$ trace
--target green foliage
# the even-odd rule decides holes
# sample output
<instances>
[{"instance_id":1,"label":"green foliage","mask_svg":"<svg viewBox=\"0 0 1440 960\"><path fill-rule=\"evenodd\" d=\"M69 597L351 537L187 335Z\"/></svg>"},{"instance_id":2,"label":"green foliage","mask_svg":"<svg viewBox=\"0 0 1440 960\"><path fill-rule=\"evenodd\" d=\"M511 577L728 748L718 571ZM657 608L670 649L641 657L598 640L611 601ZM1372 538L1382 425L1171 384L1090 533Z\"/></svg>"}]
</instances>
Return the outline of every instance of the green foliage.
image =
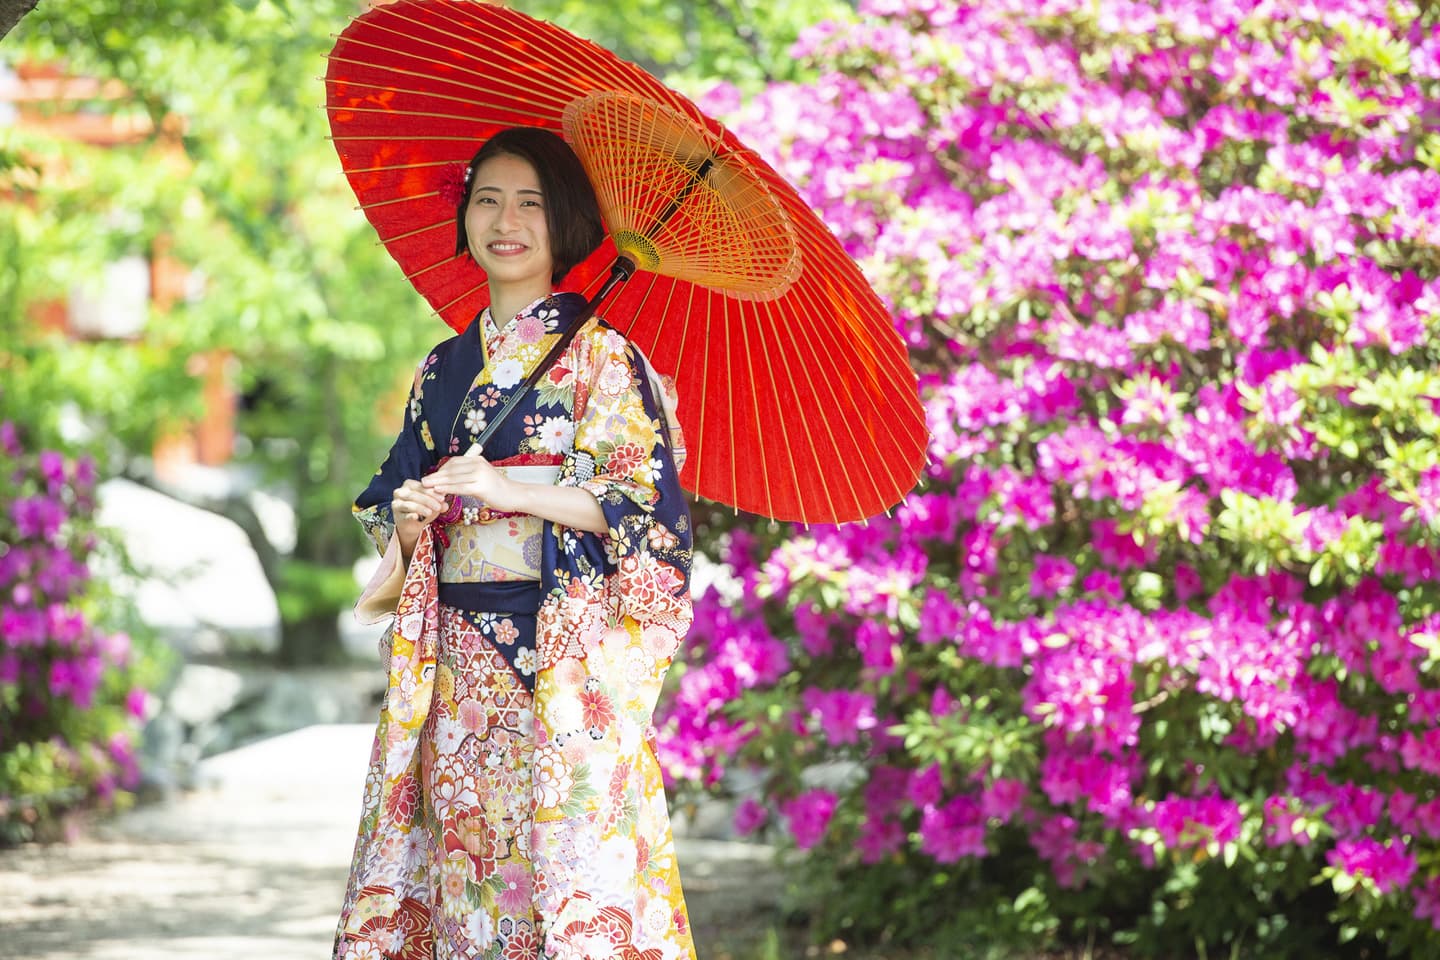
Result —
<instances>
[{"instance_id":1,"label":"green foliage","mask_svg":"<svg viewBox=\"0 0 1440 960\"><path fill-rule=\"evenodd\" d=\"M750 90L768 81L801 79L814 71L789 54L789 46L803 29L813 24L850 15L852 5L841 0L802 0L784 3L762 3L755 0L716 0L706 3L680 3L652 0L613 5L574 0L529 0L516 6L531 15L551 21L684 88L701 88L720 78Z\"/></svg>"}]
</instances>

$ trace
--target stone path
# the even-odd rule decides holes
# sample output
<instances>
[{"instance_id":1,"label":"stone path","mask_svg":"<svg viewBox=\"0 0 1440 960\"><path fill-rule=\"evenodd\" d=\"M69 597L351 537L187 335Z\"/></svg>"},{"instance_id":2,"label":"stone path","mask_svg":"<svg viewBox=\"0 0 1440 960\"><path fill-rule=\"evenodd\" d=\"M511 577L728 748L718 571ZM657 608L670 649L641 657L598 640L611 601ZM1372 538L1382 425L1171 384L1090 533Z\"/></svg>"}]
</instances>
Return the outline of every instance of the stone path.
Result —
<instances>
[{"instance_id":1,"label":"stone path","mask_svg":"<svg viewBox=\"0 0 1440 960\"><path fill-rule=\"evenodd\" d=\"M201 763L202 787L168 802L138 808L102 824L73 844L0 851L0 958L47 960L325 960L351 854L372 727L358 724L315 725L213 757ZM681 837L677 846L702 960L745 960L776 918L781 885L766 848L749 844Z\"/></svg>"}]
</instances>

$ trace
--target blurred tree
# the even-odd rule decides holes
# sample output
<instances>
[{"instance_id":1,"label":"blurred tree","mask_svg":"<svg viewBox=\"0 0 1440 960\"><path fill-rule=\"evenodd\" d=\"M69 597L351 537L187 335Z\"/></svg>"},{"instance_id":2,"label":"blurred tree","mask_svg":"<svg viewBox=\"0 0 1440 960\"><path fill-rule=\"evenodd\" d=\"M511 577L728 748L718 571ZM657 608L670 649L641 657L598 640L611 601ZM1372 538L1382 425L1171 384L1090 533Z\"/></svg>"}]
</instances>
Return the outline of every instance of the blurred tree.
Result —
<instances>
[{"instance_id":1,"label":"blurred tree","mask_svg":"<svg viewBox=\"0 0 1440 960\"><path fill-rule=\"evenodd\" d=\"M7 35L25 15L32 11L37 4L39 0L0 0L0 39Z\"/></svg>"},{"instance_id":2,"label":"blurred tree","mask_svg":"<svg viewBox=\"0 0 1440 960\"><path fill-rule=\"evenodd\" d=\"M444 332L388 260L354 206L327 141L319 77L332 30L354 10L347 0L323 0L294 7L270 1L221 5L183 0L137 6L116 0L89 0L63 9L42 7L17 32L16 58L64 62L70 72L123 82L133 99L87 105L96 110L140 110L151 133L136 144L102 149L19 135L16 148L37 169L11 173L32 195L15 220L26 263L10 271L7 326L28 383L73 399L94 430L130 452L149 449L155 437L198 411L201 382L186 369L193 357L232 356L236 389L243 395L236 463L293 504L297 521L293 546L268 534L245 495L227 495L202 504L230 516L246 529L281 605L283 661L327 661L341 656L336 616L356 592L351 571L362 542L343 506L364 484L398 419L411 361ZM71 290L124 252L156 253L159 246L201 278L194 296L151 315L138 343L67 344L62 351L22 328L25 307L53 289ZM141 475L143 459L122 455L121 470Z\"/></svg>"},{"instance_id":3,"label":"blurred tree","mask_svg":"<svg viewBox=\"0 0 1440 960\"><path fill-rule=\"evenodd\" d=\"M714 0L698 3L677 3L672 0L645 0L617 5L603 5L583 0L531 0L511 5L538 17L556 22L683 88L707 84L721 78L749 90L775 80L800 80L809 67L789 55L789 47L804 27L826 20L842 20L854 10L854 0L798 0L786 3L762 3L755 0Z\"/></svg>"},{"instance_id":4,"label":"blurred tree","mask_svg":"<svg viewBox=\"0 0 1440 960\"><path fill-rule=\"evenodd\" d=\"M414 360L447 332L412 291L354 207L326 135L321 80L332 36L360 6L353 0L235 0L75 0L65 5L42 5L26 18L2 54L11 62L63 63L70 73L120 82L128 97L67 104L67 109L128 114L137 142L101 149L14 128L0 147L0 200L15 216L0 217L1 408L23 409L26 422L48 421L51 436L62 415L112 442L118 469L140 478L155 437L200 413L202 381L195 375L194 358L229 356L243 401L237 415L237 464L294 505L297 523L294 545L268 534L247 496L231 495L202 504L234 518L248 532L281 605L283 661L316 662L341 656L336 617L356 593L351 568L364 545L344 506L364 484L393 437ZM690 87L710 76L754 88L768 78L795 76L786 50L803 24L848 8L841 0L812 0L773 8L741 0L689 5L643 0L616 12L566 0L524 4L526 11L558 22ZM163 253L195 271L195 294L152 314L133 342L63 342L36 331L35 307L95 278L119 256ZM36 405L36 395L68 401Z\"/></svg>"}]
</instances>

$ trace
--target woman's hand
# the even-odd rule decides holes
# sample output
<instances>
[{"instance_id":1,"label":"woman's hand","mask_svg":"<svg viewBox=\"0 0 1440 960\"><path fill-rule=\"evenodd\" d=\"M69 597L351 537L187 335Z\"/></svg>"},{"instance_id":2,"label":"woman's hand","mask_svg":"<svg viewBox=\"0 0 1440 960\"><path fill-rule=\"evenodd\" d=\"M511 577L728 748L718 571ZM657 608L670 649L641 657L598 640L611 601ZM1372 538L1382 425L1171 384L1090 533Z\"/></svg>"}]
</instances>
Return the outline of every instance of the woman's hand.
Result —
<instances>
[{"instance_id":1,"label":"woman's hand","mask_svg":"<svg viewBox=\"0 0 1440 960\"><path fill-rule=\"evenodd\" d=\"M417 480L407 480L392 493L391 509L397 532L401 535L402 542L412 546L420 531L448 507L444 496L428 490Z\"/></svg>"},{"instance_id":2,"label":"woman's hand","mask_svg":"<svg viewBox=\"0 0 1440 960\"><path fill-rule=\"evenodd\" d=\"M480 455L467 454L449 460L421 481L426 490L436 495L477 497L482 505L506 513L524 513L587 532L602 533L609 529L604 514L594 496L582 489L523 483L507 477Z\"/></svg>"},{"instance_id":3,"label":"woman's hand","mask_svg":"<svg viewBox=\"0 0 1440 960\"><path fill-rule=\"evenodd\" d=\"M515 491L519 484L507 478L482 456L469 454L459 457L452 457L421 481L425 490L435 496L468 496L477 498L485 505L499 511L520 512Z\"/></svg>"},{"instance_id":4,"label":"woman's hand","mask_svg":"<svg viewBox=\"0 0 1440 960\"><path fill-rule=\"evenodd\" d=\"M394 490L391 503L392 517L395 524L395 536L398 540L403 560L407 567L422 530L448 507L444 497L425 488L418 480L405 480L401 487Z\"/></svg>"}]
</instances>

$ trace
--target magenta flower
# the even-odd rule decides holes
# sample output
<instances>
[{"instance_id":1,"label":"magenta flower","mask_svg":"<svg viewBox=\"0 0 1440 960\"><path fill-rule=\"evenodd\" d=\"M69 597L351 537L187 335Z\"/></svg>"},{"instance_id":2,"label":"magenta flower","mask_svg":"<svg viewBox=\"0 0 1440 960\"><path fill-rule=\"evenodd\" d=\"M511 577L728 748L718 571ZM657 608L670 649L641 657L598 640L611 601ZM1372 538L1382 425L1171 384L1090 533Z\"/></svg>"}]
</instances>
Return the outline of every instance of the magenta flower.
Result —
<instances>
[{"instance_id":1,"label":"magenta flower","mask_svg":"<svg viewBox=\"0 0 1440 960\"><path fill-rule=\"evenodd\" d=\"M822 839L836 808L838 801L837 796L829 791L817 789L808 791L781 804L780 811L785 818L798 848L805 851L813 848Z\"/></svg>"},{"instance_id":2,"label":"magenta flower","mask_svg":"<svg viewBox=\"0 0 1440 960\"><path fill-rule=\"evenodd\" d=\"M36 539L49 541L55 538L66 517L64 505L45 497L31 497L29 498L17 498L10 506L10 514L22 539Z\"/></svg>"},{"instance_id":3,"label":"magenta flower","mask_svg":"<svg viewBox=\"0 0 1440 960\"><path fill-rule=\"evenodd\" d=\"M1068 590L1075 579L1076 566L1066 558L1041 554L1035 557L1035 564L1031 576L1031 594L1037 597L1054 597Z\"/></svg>"},{"instance_id":4,"label":"magenta flower","mask_svg":"<svg viewBox=\"0 0 1440 960\"><path fill-rule=\"evenodd\" d=\"M1392 840L1383 844L1372 838L1360 838L1353 840L1341 840L1326 856L1327 862L1353 877L1369 879L1382 894L1407 886L1417 867L1417 858L1407 851L1399 840Z\"/></svg>"},{"instance_id":5,"label":"magenta flower","mask_svg":"<svg viewBox=\"0 0 1440 960\"><path fill-rule=\"evenodd\" d=\"M920 849L941 863L953 863L968 857L983 857L986 853L984 816L975 797L963 795L953 798L942 806L929 806L924 810L919 831L921 839Z\"/></svg>"},{"instance_id":6,"label":"magenta flower","mask_svg":"<svg viewBox=\"0 0 1440 960\"><path fill-rule=\"evenodd\" d=\"M859 836L856 840L856 847L860 853L861 862L868 864L878 863L901 848L906 840L906 832L904 827L899 821L892 819L875 819L868 817L862 824Z\"/></svg>"},{"instance_id":7,"label":"magenta flower","mask_svg":"<svg viewBox=\"0 0 1440 960\"><path fill-rule=\"evenodd\" d=\"M875 728L874 698L871 694L841 690L823 690L812 687L806 689L802 695L803 708L816 722L830 744L838 745L859 743L862 735Z\"/></svg>"}]
</instances>

